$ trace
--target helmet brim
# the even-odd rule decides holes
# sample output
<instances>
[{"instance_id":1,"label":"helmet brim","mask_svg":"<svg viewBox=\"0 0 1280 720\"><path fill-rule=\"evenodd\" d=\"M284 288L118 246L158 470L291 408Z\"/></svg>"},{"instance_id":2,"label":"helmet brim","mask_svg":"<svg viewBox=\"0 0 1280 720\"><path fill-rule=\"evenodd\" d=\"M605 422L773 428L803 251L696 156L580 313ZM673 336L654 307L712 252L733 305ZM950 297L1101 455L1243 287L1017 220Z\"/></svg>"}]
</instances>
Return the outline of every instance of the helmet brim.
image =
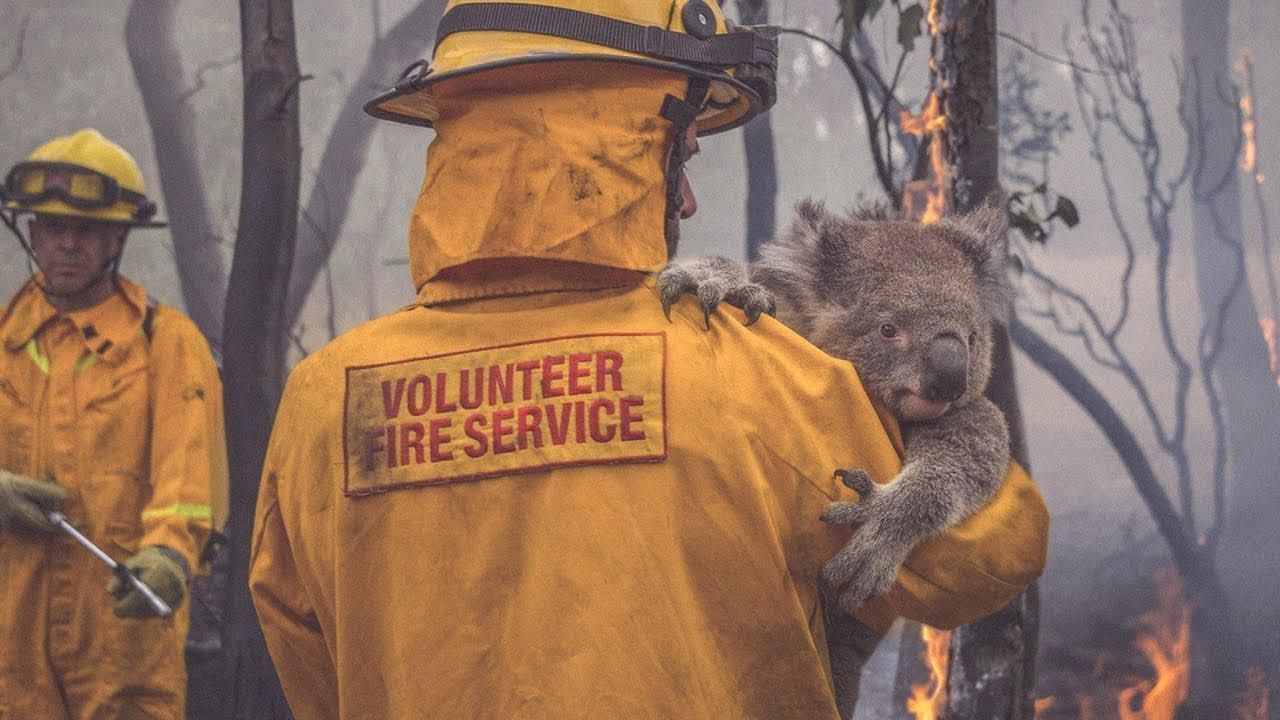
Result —
<instances>
[{"instance_id":1,"label":"helmet brim","mask_svg":"<svg viewBox=\"0 0 1280 720\"><path fill-rule=\"evenodd\" d=\"M141 229L154 229L163 228L169 226L167 220L141 220L132 218L126 219L95 216L70 208L66 209L55 207L26 207L10 201L3 203L3 208L17 214L50 215L124 226Z\"/></svg>"},{"instance_id":2,"label":"helmet brim","mask_svg":"<svg viewBox=\"0 0 1280 720\"><path fill-rule=\"evenodd\" d=\"M438 73L428 73L419 80L406 83L367 102L362 109L376 119L429 128L439 116L439 109L432 88L440 83L512 67L545 63L566 63L625 64L652 68L684 76L702 78L727 86L737 94L734 101L698 119L698 136L712 135L739 127L763 112L762 103L757 93L749 86L720 71L707 70L689 65L625 54L607 53L546 53L535 55L523 55Z\"/></svg>"}]
</instances>

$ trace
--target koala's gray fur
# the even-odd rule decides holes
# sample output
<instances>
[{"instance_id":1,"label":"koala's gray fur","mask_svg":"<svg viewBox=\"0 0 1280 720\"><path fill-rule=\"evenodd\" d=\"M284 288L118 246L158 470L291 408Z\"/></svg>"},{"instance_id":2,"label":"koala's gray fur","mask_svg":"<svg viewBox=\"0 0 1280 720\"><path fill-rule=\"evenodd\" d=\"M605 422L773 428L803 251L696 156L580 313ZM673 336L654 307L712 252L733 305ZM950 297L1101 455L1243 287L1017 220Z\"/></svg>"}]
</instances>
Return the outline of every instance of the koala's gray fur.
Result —
<instances>
[{"instance_id":1,"label":"koala's gray fur","mask_svg":"<svg viewBox=\"0 0 1280 720\"><path fill-rule=\"evenodd\" d=\"M888 590L910 550L921 540L953 526L985 505L1001 485L1009 459L1008 432L1001 412L982 395L989 379L993 322L1005 321L1010 300L1005 275L1005 211L996 203L932 225L886 219L882 211L834 215L818 202L804 201L789 232L762 247L761 259L751 267L751 279L776 296L778 318L829 354L853 361L865 386L901 421L905 444L905 463L893 481L877 486L862 470L836 472L860 495L860 502L833 502L822 515L823 521L860 525L850 542L823 567L823 579L847 613ZM755 316L770 309L739 263L720 258L700 258L671 265L658 276L659 291L668 305L685 292L697 292L708 317L720 300L746 307Z\"/></svg>"}]
</instances>

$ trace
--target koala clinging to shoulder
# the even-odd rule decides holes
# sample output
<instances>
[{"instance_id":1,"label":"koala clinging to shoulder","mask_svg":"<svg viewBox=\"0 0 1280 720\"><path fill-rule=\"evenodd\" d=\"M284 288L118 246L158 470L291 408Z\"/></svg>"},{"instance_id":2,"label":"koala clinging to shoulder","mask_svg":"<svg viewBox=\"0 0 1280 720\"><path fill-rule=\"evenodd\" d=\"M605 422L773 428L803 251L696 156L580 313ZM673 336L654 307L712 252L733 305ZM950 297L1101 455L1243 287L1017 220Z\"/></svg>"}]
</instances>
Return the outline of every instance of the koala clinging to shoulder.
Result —
<instances>
[{"instance_id":1,"label":"koala clinging to shoulder","mask_svg":"<svg viewBox=\"0 0 1280 720\"><path fill-rule=\"evenodd\" d=\"M1005 273L1005 211L996 203L929 225L889 219L878 209L837 216L815 201L803 201L790 231L762 247L761 259L750 267L722 258L697 258L672 264L659 275L658 287L667 306L686 292L697 293L708 316L721 300L744 308L752 320L776 308L778 319L830 355L852 360L865 387L901 422L906 453L900 474L879 486L862 469L836 471L861 501L832 503L822 515L823 521L861 526L846 546L823 566L823 580L847 612L888 590L907 555L919 541L955 525L984 506L1001 486L1009 459L1008 431L1001 411L983 395L990 374L992 323L1006 321L1010 294Z\"/></svg>"}]
</instances>

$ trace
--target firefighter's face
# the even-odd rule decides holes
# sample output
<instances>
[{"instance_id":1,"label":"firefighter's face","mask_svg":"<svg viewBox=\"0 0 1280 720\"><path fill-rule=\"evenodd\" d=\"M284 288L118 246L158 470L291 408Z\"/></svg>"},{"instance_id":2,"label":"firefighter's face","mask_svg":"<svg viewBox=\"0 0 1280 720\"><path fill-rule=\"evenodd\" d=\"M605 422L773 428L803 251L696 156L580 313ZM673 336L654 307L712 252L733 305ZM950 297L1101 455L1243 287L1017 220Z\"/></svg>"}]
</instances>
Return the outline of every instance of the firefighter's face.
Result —
<instances>
[{"instance_id":1,"label":"firefighter's face","mask_svg":"<svg viewBox=\"0 0 1280 720\"><path fill-rule=\"evenodd\" d=\"M681 219L687 219L693 216L697 210L697 202L687 172L682 174L680 215ZM687 164L700 150L697 135L697 126L695 122L686 129L684 162Z\"/></svg>"},{"instance_id":2,"label":"firefighter's face","mask_svg":"<svg viewBox=\"0 0 1280 720\"><path fill-rule=\"evenodd\" d=\"M45 285L52 294L69 295L81 293L109 279L107 270L121 252L126 230L124 226L106 222L46 214L33 217L29 225L32 250L45 277Z\"/></svg>"}]
</instances>

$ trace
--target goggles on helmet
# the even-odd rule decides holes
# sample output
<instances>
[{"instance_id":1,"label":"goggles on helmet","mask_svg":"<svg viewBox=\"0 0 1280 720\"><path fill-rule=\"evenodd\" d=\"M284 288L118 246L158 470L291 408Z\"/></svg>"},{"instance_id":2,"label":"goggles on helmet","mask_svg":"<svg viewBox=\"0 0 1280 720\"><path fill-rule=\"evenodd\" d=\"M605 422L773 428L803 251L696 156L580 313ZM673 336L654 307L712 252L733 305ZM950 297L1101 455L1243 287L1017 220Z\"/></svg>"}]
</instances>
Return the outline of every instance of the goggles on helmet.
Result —
<instances>
[{"instance_id":1,"label":"goggles on helmet","mask_svg":"<svg viewBox=\"0 0 1280 720\"><path fill-rule=\"evenodd\" d=\"M5 200L20 206L33 205L49 199L56 199L78 209L92 210L110 207L122 201L135 205L134 218L147 222L157 211L157 206L143 194L123 187L113 177L79 165L59 162L29 161L15 165L5 178L2 194Z\"/></svg>"}]
</instances>

